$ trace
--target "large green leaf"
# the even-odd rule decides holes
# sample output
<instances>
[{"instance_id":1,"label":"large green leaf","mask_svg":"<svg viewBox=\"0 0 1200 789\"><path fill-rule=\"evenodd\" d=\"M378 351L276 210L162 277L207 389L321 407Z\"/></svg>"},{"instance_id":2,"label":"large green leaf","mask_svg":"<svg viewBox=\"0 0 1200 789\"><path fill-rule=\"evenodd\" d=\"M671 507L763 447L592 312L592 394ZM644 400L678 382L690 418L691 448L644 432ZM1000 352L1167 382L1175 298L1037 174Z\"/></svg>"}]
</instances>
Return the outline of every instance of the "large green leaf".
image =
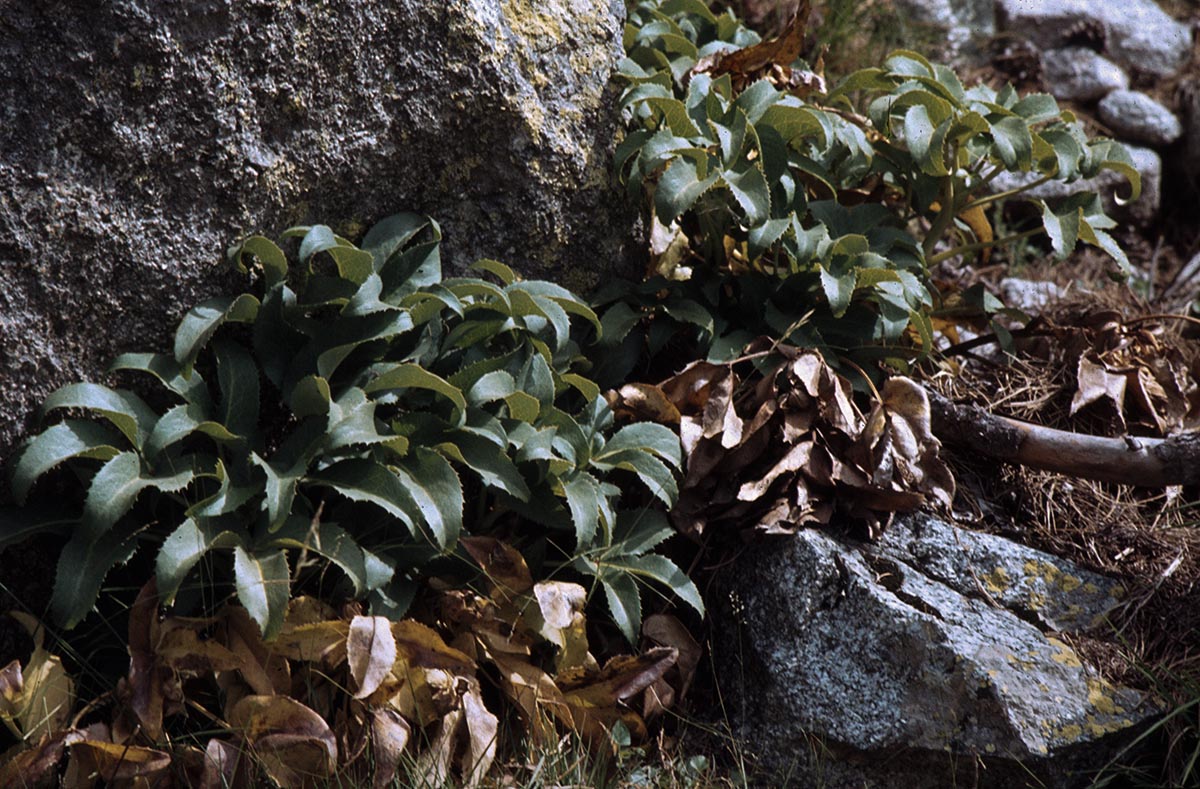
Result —
<instances>
[{"instance_id":1,"label":"large green leaf","mask_svg":"<svg viewBox=\"0 0 1200 789\"><path fill-rule=\"evenodd\" d=\"M220 407L220 420L230 432L248 441L252 445L257 443L259 428L260 396L259 370L251 353L240 344L228 341L217 341L213 345L217 363L218 383L221 394Z\"/></svg>"},{"instance_id":2,"label":"large green leaf","mask_svg":"<svg viewBox=\"0 0 1200 789\"><path fill-rule=\"evenodd\" d=\"M188 517L164 540L156 560L156 577L159 594L165 606L172 604L179 589L188 574L208 551L214 548L228 548L240 545L243 537L241 530L235 531L230 528L238 521Z\"/></svg>"},{"instance_id":3,"label":"large green leaf","mask_svg":"<svg viewBox=\"0 0 1200 789\"><path fill-rule=\"evenodd\" d=\"M410 213L398 213L385 218L370 228L361 241L360 247L372 255L376 272L382 269L386 261L399 251L423 229L431 224L429 218L421 215Z\"/></svg>"},{"instance_id":4,"label":"large green leaf","mask_svg":"<svg viewBox=\"0 0 1200 789\"><path fill-rule=\"evenodd\" d=\"M67 542L60 556L50 606L52 617L67 629L73 628L85 617L95 604L105 577L113 567L128 561L136 549L136 533L142 527L132 524L127 524L98 540L92 540L81 530L77 530Z\"/></svg>"},{"instance_id":5,"label":"large green leaf","mask_svg":"<svg viewBox=\"0 0 1200 789\"><path fill-rule=\"evenodd\" d=\"M68 459L83 458L109 460L121 451L118 446L125 443L117 432L99 423L81 420L66 420L47 429L33 439L22 451L12 476L12 488L14 497L19 504L24 504L35 481L43 474Z\"/></svg>"},{"instance_id":6,"label":"large green leaf","mask_svg":"<svg viewBox=\"0 0 1200 789\"><path fill-rule=\"evenodd\" d=\"M303 459L289 467L276 461L268 462L252 452L250 456L251 463L261 469L266 477L263 488L265 494L264 507L267 515L268 529L272 532L280 528L291 513L298 485L307 470L307 462Z\"/></svg>"},{"instance_id":7,"label":"large green leaf","mask_svg":"<svg viewBox=\"0 0 1200 789\"><path fill-rule=\"evenodd\" d=\"M106 462L94 476L88 489L80 533L90 540L100 539L116 522L128 512L139 494L147 488L154 488L166 493L178 492L187 486L195 476L193 470L188 469L164 476L143 476L140 456L133 452L122 452Z\"/></svg>"},{"instance_id":8,"label":"large green leaf","mask_svg":"<svg viewBox=\"0 0 1200 789\"><path fill-rule=\"evenodd\" d=\"M346 240L335 235L326 225L315 225L308 229L302 240L299 252L300 263L307 265L316 254L324 251L334 259L341 277L356 284L361 284L374 270L372 254L359 249Z\"/></svg>"},{"instance_id":9,"label":"large green leaf","mask_svg":"<svg viewBox=\"0 0 1200 789\"><path fill-rule=\"evenodd\" d=\"M220 423L203 419L203 409L193 405L180 405L168 410L159 420L147 440L144 453L147 459L153 462L158 454L192 434L198 432L207 435L215 440L224 442L236 440L237 436L232 433Z\"/></svg>"},{"instance_id":10,"label":"large green leaf","mask_svg":"<svg viewBox=\"0 0 1200 789\"><path fill-rule=\"evenodd\" d=\"M229 250L228 256L237 268L244 273L249 270L244 261L247 255L256 258L262 266L267 289L286 279L288 264L284 253L275 243L259 234L248 238Z\"/></svg>"},{"instance_id":11,"label":"large green leaf","mask_svg":"<svg viewBox=\"0 0 1200 789\"><path fill-rule=\"evenodd\" d=\"M203 378L194 370L185 376L180 365L171 355L152 353L126 353L118 356L109 366L109 372L126 371L137 371L149 373L158 379L166 388L182 397L190 404L197 405L207 413L212 407L210 394Z\"/></svg>"},{"instance_id":12,"label":"large green leaf","mask_svg":"<svg viewBox=\"0 0 1200 789\"><path fill-rule=\"evenodd\" d=\"M663 425L647 422L629 424L623 427L607 440L604 449L593 458L599 460L609 455L629 450L641 450L652 453L665 460L676 468L682 468L682 452L678 434Z\"/></svg>"},{"instance_id":13,"label":"large green leaf","mask_svg":"<svg viewBox=\"0 0 1200 789\"><path fill-rule=\"evenodd\" d=\"M439 453L422 447L416 447L409 455L396 463L394 471L419 509L438 546L445 550L456 543L462 528L464 499L461 482L450 463Z\"/></svg>"},{"instance_id":14,"label":"large green leaf","mask_svg":"<svg viewBox=\"0 0 1200 789\"><path fill-rule=\"evenodd\" d=\"M599 482L587 472L579 472L563 482L563 491L575 528L577 551L582 551L592 544L597 532L601 497Z\"/></svg>"},{"instance_id":15,"label":"large green leaf","mask_svg":"<svg viewBox=\"0 0 1200 789\"><path fill-rule=\"evenodd\" d=\"M617 452L609 452L607 446L605 450L592 458L592 465L597 468L607 470L618 468L634 472L654 495L668 507L673 506L678 495L677 483L670 469L658 458L641 449L628 449Z\"/></svg>"},{"instance_id":16,"label":"large green leaf","mask_svg":"<svg viewBox=\"0 0 1200 789\"><path fill-rule=\"evenodd\" d=\"M258 625L265 641L273 639L283 626L287 605L290 598L290 574L285 550L279 549L248 552L240 544L234 548L234 577L238 599Z\"/></svg>"},{"instance_id":17,"label":"large green leaf","mask_svg":"<svg viewBox=\"0 0 1200 789\"><path fill-rule=\"evenodd\" d=\"M350 534L336 524L324 522L317 523L303 517L293 516L274 537L273 544L283 547L303 549L316 554L332 562L343 570L355 588L355 597L361 597L387 583L391 578L390 567L387 572L382 572L378 558L373 556L371 571L368 570L367 555Z\"/></svg>"},{"instance_id":18,"label":"large green leaf","mask_svg":"<svg viewBox=\"0 0 1200 789\"><path fill-rule=\"evenodd\" d=\"M67 385L57 390L48 397L42 407L43 415L60 408L75 408L99 412L125 436L136 449L142 446L159 416L137 395L127 391L111 389L102 385L90 383L77 383Z\"/></svg>"},{"instance_id":19,"label":"large green leaf","mask_svg":"<svg viewBox=\"0 0 1200 789\"><path fill-rule=\"evenodd\" d=\"M720 177L720 173L715 171L702 178L694 161L680 158L673 161L660 178L655 194L656 211L659 221L668 225L693 206L697 199L716 184Z\"/></svg>"},{"instance_id":20,"label":"large green leaf","mask_svg":"<svg viewBox=\"0 0 1200 789\"><path fill-rule=\"evenodd\" d=\"M358 458L353 458L340 461L328 467L309 474L305 481L309 484L329 487L349 499L373 504L404 523L414 536L419 535L424 521L423 513L406 487L406 481L389 468L375 461Z\"/></svg>"},{"instance_id":21,"label":"large green leaf","mask_svg":"<svg viewBox=\"0 0 1200 789\"><path fill-rule=\"evenodd\" d=\"M396 365L383 372L366 385L365 392L371 394L389 390L400 390L412 388L429 390L443 396L452 403L455 408L454 422L462 423L466 409L466 401L459 388L437 375L416 364L406 363Z\"/></svg>"},{"instance_id":22,"label":"large green leaf","mask_svg":"<svg viewBox=\"0 0 1200 789\"><path fill-rule=\"evenodd\" d=\"M600 580L613 620L630 644L638 644L641 627L641 609L640 594L635 580L629 575L619 573L605 574Z\"/></svg>"},{"instance_id":23,"label":"large green leaf","mask_svg":"<svg viewBox=\"0 0 1200 789\"><path fill-rule=\"evenodd\" d=\"M219 297L208 300L194 307L186 314L176 331L174 347L174 354L177 361L186 371L190 369L199 353L221 325L227 321L236 322L252 322L257 315L260 303L252 294L242 294L236 297Z\"/></svg>"},{"instance_id":24,"label":"large green leaf","mask_svg":"<svg viewBox=\"0 0 1200 789\"><path fill-rule=\"evenodd\" d=\"M502 490L506 493L522 501L528 501L530 490L516 466L505 452L493 442L479 435L460 430L447 435L448 441L438 444L435 448L446 456L463 464L478 476L485 485Z\"/></svg>"}]
</instances>

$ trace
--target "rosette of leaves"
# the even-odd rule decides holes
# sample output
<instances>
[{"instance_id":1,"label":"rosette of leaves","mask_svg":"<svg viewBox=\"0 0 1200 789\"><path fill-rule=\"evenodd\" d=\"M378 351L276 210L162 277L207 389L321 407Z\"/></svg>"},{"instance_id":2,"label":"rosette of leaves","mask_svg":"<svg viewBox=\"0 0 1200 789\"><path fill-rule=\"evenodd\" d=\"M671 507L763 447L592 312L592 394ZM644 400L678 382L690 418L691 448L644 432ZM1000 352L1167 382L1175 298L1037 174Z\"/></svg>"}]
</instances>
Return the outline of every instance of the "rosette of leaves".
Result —
<instances>
[{"instance_id":1,"label":"rosette of leaves","mask_svg":"<svg viewBox=\"0 0 1200 789\"><path fill-rule=\"evenodd\" d=\"M729 360L747 340L762 333L863 361L883 357L899 365L930 350L932 335L930 317L941 305L928 273L932 264L1044 231L1060 257L1083 241L1103 248L1127 271L1128 261L1106 230L1113 226L1095 194L1083 193L1051 206L1035 201L1044 218L1040 230L995 240L984 209L1046 181L1074 181L1111 167L1130 177L1135 197L1140 183L1125 148L1110 140L1088 140L1079 122L1043 93L1020 98L1012 88L964 87L952 71L911 52L894 52L881 68L859 70L825 93L821 74L781 80L776 73L795 64L803 37L803 14L781 40L738 50L754 41L735 24L692 1L643 0L630 13L621 74L628 84L621 99L632 126L616 153L615 164L632 195L646 194L658 275L644 287L624 286L603 293L604 323L636 325L636 318L655 313L667 327L649 339L652 352L674 329L687 328L712 360ZM1030 174L1028 184L1011 192L992 194L988 186L1003 172ZM740 63L756 71L739 74Z\"/></svg>"},{"instance_id":2,"label":"rosette of leaves","mask_svg":"<svg viewBox=\"0 0 1200 789\"><path fill-rule=\"evenodd\" d=\"M479 533L524 522L524 535L550 563L608 551L621 542L617 530L621 479L640 480L650 493L632 504L673 503L681 457L678 439L661 425L633 424L616 431L596 385L574 370L580 355L572 324L599 324L591 309L571 293L548 282L521 280L500 262L482 260L475 268L493 279L442 276L437 223L425 217L400 213L371 228L359 248L322 225L289 229L282 238L300 240L295 266L279 246L262 236L250 237L229 252L238 269L257 272L262 291L209 300L191 309L178 326L172 354L124 354L111 369L148 375L157 386L153 405L133 391L92 383L71 384L48 397L42 411L53 423L29 442L14 467L13 492L23 504L40 476L65 466L87 486L82 511L20 529L14 517L6 541L43 529L66 534L52 601L54 618L71 627L91 610L107 572L142 548L155 551L158 589L169 604L190 577L206 585L232 578L237 596L269 639L281 628L292 582L308 556L321 557L341 569L357 597L369 597L375 613L398 615L408 606L419 574L466 564L449 560L464 529ZM636 577L666 583L699 608L696 590L671 563L641 563ZM621 617L622 630L632 638L638 623ZM616 570L592 573L608 588ZM635 605L622 596L621 612Z\"/></svg>"}]
</instances>

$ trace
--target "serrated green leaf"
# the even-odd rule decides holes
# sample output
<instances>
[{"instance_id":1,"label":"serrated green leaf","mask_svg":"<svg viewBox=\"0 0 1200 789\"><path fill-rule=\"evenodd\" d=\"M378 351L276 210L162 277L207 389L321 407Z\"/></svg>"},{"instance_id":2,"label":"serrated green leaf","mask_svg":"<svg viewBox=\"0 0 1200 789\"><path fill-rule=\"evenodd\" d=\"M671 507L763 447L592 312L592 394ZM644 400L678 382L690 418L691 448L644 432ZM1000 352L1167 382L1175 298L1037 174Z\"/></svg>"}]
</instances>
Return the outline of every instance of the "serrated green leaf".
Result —
<instances>
[{"instance_id":1,"label":"serrated green leaf","mask_svg":"<svg viewBox=\"0 0 1200 789\"><path fill-rule=\"evenodd\" d=\"M434 392L448 399L455 408L455 421L461 424L466 408L466 400L459 388L448 381L416 364L406 363L396 365L372 380L365 388L367 395L394 389L422 389Z\"/></svg>"},{"instance_id":2,"label":"serrated green leaf","mask_svg":"<svg viewBox=\"0 0 1200 789\"><path fill-rule=\"evenodd\" d=\"M360 247L372 255L375 271L381 270L387 260L400 250L423 229L430 224L429 217L411 213L398 213L385 218L371 227L361 241Z\"/></svg>"},{"instance_id":3,"label":"serrated green leaf","mask_svg":"<svg viewBox=\"0 0 1200 789\"><path fill-rule=\"evenodd\" d=\"M1080 220L1079 237L1086 242L1102 249L1116 261L1121 272L1127 276L1132 274L1134 270L1125 253L1115 239L1106 232L1096 227L1085 218Z\"/></svg>"},{"instance_id":4,"label":"serrated green leaf","mask_svg":"<svg viewBox=\"0 0 1200 789\"><path fill-rule=\"evenodd\" d=\"M627 449L611 453L606 446L605 450L593 457L591 462L594 467L604 470L618 468L634 472L654 495L669 507L673 506L678 496L677 483L670 469L661 460L643 449Z\"/></svg>"},{"instance_id":5,"label":"serrated green leaf","mask_svg":"<svg viewBox=\"0 0 1200 789\"><path fill-rule=\"evenodd\" d=\"M839 276L832 273L822 265L820 269L820 278L823 290L835 318L841 318L848 308L856 286L857 278L856 272L852 270Z\"/></svg>"},{"instance_id":6,"label":"serrated green leaf","mask_svg":"<svg viewBox=\"0 0 1200 789\"><path fill-rule=\"evenodd\" d=\"M599 387L596 383L585 377L574 373L567 373L560 376L560 380L564 383L580 392L584 399L590 401L600 396L601 392Z\"/></svg>"},{"instance_id":7,"label":"serrated green leaf","mask_svg":"<svg viewBox=\"0 0 1200 789\"><path fill-rule=\"evenodd\" d=\"M1042 208L1044 228L1051 242L1054 253L1061 260L1073 251L1076 245L1079 232L1080 214L1078 208L1072 207L1060 214L1055 212L1047 205L1043 203Z\"/></svg>"},{"instance_id":8,"label":"serrated green leaf","mask_svg":"<svg viewBox=\"0 0 1200 789\"><path fill-rule=\"evenodd\" d=\"M702 598L696 586L675 564L665 557L654 553L635 557L623 557L615 561L604 560L601 565L605 575L614 570L620 571L659 583L665 586L702 616L705 610Z\"/></svg>"},{"instance_id":9,"label":"serrated green leaf","mask_svg":"<svg viewBox=\"0 0 1200 789\"><path fill-rule=\"evenodd\" d=\"M75 532L67 542L60 554L50 606L52 617L67 629L71 629L85 618L95 604L105 577L112 568L129 560L137 548L136 533L140 527L132 524L119 529L99 540L92 541L81 530Z\"/></svg>"},{"instance_id":10,"label":"serrated green leaf","mask_svg":"<svg viewBox=\"0 0 1200 789\"><path fill-rule=\"evenodd\" d=\"M143 476L140 456L133 452L122 452L105 463L92 479L88 489L80 531L83 536L90 540L98 539L129 511L138 495L147 488L154 488L167 493L177 492L188 486L194 477L194 472L190 469L164 476Z\"/></svg>"},{"instance_id":11,"label":"serrated green leaf","mask_svg":"<svg viewBox=\"0 0 1200 789\"><path fill-rule=\"evenodd\" d=\"M125 443L119 434L102 424L81 420L66 420L47 429L32 439L23 450L14 469L11 482L14 497L18 504L25 504L29 492L34 483L40 476L64 461L74 458L109 460L121 452L118 446Z\"/></svg>"},{"instance_id":12,"label":"serrated green leaf","mask_svg":"<svg viewBox=\"0 0 1200 789\"><path fill-rule=\"evenodd\" d=\"M640 594L636 583L630 575L615 573L603 576L600 580L604 590L609 610L614 622L631 645L637 645L641 628L641 611Z\"/></svg>"},{"instance_id":13,"label":"serrated green leaf","mask_svg":"<svg viewBox=\"0 0 1200 789\"><path fill-rule=\"evenodd\" d=\"M1033 143L1029 126L1023 119L1016 117L1006 117L990 123L993 140L992 149L1007 169L1024 171L1029 169L1032 163Z\"/></svg>"},{"instance_id":14,"label":"serrated green leaf","mask_svg":"<svg viewBox=\"0 0 1200 789\"><path fill-rule=\"evenodd\" d=\"M268 531L273 532L280 528L291 513L298 485L307 470L307 464L302 462L288 468L264 460L255 453L250 454L251 463L263 471L265 478L263 489L265 494L264 507L267 515Z\"/></svg>"},{"instance_id":15,"label":"serrated green leaf","mask_svg":"<svg viewBox=\"0 0 1200 789\"><path fill-rule=\"evenodd\" d=\"M453 468L442 455L423 447L415 447L411 454L396 463L394 470L423 516L425 524L432 533L439 547L444 550L454 546L462 529L464 499L461 483Z\"/></svg>"},{"instance_id":16,"label":"serrated green leaf","mask_svg":"<svg viewBox=\"0 0 1200 789\"><path fill-rule=\"evenodd\" d=\"M229 341L219 341L212 344L217 364L218 384L221 395L220 402L220 421L229 431L253 444L257 440L259 428L260 390L258 367L249 351L239 344Z\"/></svg>"},{"instance_id":17,"label":"serrated green leaf","mask_svg":"<svg viewBox=\"0 0 1200 789\"><path fill-rule=\"evenodd\" d=\"M204 419L202 409L194 405L179 405L170 409L159 419L145 444L144 454L152 463L161 452L196 432L200 432L218 441L233 441L239 438L217 422Z\"/></svg>"},{"instance_id":18,"label":"serrated green leaf","mask_svg":"<svg viewBox=\"0 0 1200 789\"><path fill-rule=\"evenodd\" d=\"M283 251L272 241L260 235L255 235L246 239L240 244L230 249L229 257L239 271L247 274L249 270L245 263L245 257L249 255L257 259L262 267L267 289L286 279L288 264Z\"/></svg>"},{"instance_id":19,"label":"serrated green leaf","mask_svg":"<svg viewBox=\"0 0 1200 789\"><path fill-rule=\"evenodd\" d=\"M1022 118L1029 124L1033 124L1060 118L1060 110L1053 96L1043 93L1031 93L1021 98L1011 107L1011 111Z\"/></svg>"},{"instance_id":20,"label":"serrated green leaf","mask_svg":"<svg viewBox=\"0 0 1200 789\"><path fill-rule=\"evenodd\" d=\"M308 476L306 482L310 484L330 487L349 499L373 504L403 522L414 536L420 535L423 516L398 476L386 467L374 461L356 458L344 460Z\"/></svg>"},{"instance_id":21,"label":"serrated green leaf","mask_svg":"<svg viewBox=\"0 0 1200 789\"><path fill-rule=\"evenodd\" d=\"M663 425L647 422L642 422L624 426L607 440L602 451L595 455L594 460L601 460L613 454L630 450L650 452L668 462L676 468L682 468L682 452L678 434Z\"/></svg>"},{"instance_id":22,"label":"serrated green leaf","mask_svg":"<svg viewBox=\"0 0 1200 789\"><path fill-rule=\"evenodd\" d=\"M292 389L288 396L288 403L290 408L295 416L302 419L309 416L326 416L329 412L331 401L331 391L327 380L317 375L310 375L301 379Z\"/></svg>"},{"instance_id":23,"label":"serrated green leaf","mask_svg":"<svg viewBox=\"0 0 1200 789\"><path fill-rule=\"evenodd\" d=\"M239 545L234 548L234 577L238 600L258 625L266 642L272 640L282 628L290 594L290 573L285 551L281 549L249 552Z\"/></svg>"},{"instance_id":24,"label":"serrated green leaf","mask_svg":"<svg viewBox=\"0 0 1200 789\"><path fill-rule=\"evenodd\" d=\"M563 482L563 492L575 527L576 551L582 551L591 545L597 533L601 495L598 480L585 472L580 472Z\"/></svg>"},{"instance_id":25,"label":"serrated green leaf","mask_svg":"<svg viewBox=\"0 0 1200 789\"><path fill-rule=\"evenodd\" d=\"M77 383L67 385L55 391L47 398L42 407L43 415L60 408L75 408L99 412L123 434L134 447L141 448L159 416L140 398L131 392L111 389L103 385L88 383Z\"/></svg>"},{"instance_id":26,"label":"serrated green leaf","mask_svg":"<svg viewBox=\"0 0 1200 789\"><path fill-rule=\"evenodd\" d=\"M655 192L656 213L660 222L668 225L693 206L697 199L720 179L720 172L713 172L701 178L695 163L687 159L680 158L672 162L664 172L660 179Z\"/></svg>"},{"instance_id":27,"label":"serrated green leaf","mask_svg":"<svg viewBox=\"0 0 1200 789\"><path fill-rule=\"evenodd\" d=\"M197 356L220 326L227 321L234 322L252 322L256 317L261 303L252 294L242 294L236 297L219 297L208 300L194 307L185 315L176 331L174 346L175 359L185 371L189 371Z\"/></svg>"},{"instance_id":28,"label":"serrated green leaf","mask_svg":"<svg viewBox=\"0 0 1200 789\"><path fill-rule=\"evenodd\" d=\"M933 146L934 131L938 128L932 121L925 106L917 104L910 107L904 115L904 139L909 151L923 173L935 176L944 176L948 174L944 158L944 153L940 145Z\"/></svg>"},{"instance_id":29,"label":"serrated green leaf","mask_svg":"<svg viewBox=\"0 0 1200 789\"><path fill-rule=\"evenodd\" d=\"M346 240L335 235L329 227L322 225L316 225L309 228L302 241L299 252L301 265L309 265L313 257L320 252L326 252L334 259L341 277L357 285L365 281L370 274L374 273L374 260L372 254L359 249Z\"/></svg>"},{"instance_id":30,"label":"serrated green leaf","mask_svg":"<svg viewBox=\"0 0 1200 789\"><path fill-rule=\"evenodd\" d=\"M498 261L484 258L477 261L470 266L469 269L489 273L496 277L506 286L511 285L520 279L514 270L508 266Z\"/></svg>"},{"instance_id":31,"label":"serrated green leaf","mask_svg":"<svg viewBox=\"0 0 1200 789\"><path fill-rule=\"evenodd\" d=\"M506 493L522 501L528 501L530 492L526 483L516 466L505 452L493 442L478 435L459 430L448 436L449 440L438 445L434 448L448 457L461 463L477 475L485 485L502 490Z\"/></svg>"},{"instance_id":32,"label":"serrated green leaf","mask_svg":"<svg viewBox=\"0 0 1200 789\"><path fill-rule=\"evenodd\" d=\"M366 553L348 532L336 524L324 522L319 523L303 517L293 516L274 537L271 546L302 549L318 555L337 565L346 575L353 585L356 597L362 597L391 578L390 572L381 580L378 572L369 574L366 562ZM372 557L378 563L378 557Z\"/></svg>"},{"instance_id":33,"label":"serrated green leaf","mask_svg":"<svg viewBox=\"0 0 1200 789\"><path fill-rule=\"evenodd\" d=\"M683 102L673 98L649 96L643 100L646 104L656 110L671 133L680 137L689 138L702 136L700 130L691 119Z\"/></svg>"},{"instance_id":34,"label":"serrated green leaf","mask_svg":"<svg viewBox=\"0 0 1200 789\"><path fill-rule=\"evenodd\" d=\"M156 575L158 591L164 605L171 605L181 585L189 573L210 549L222 547L229 548L239 544L242 537L229 528L230 522L188 517L164 540L156 560Z\"/></svg>"},{"instance_id":35,"label":"serrated green leaf","mask_svg":"<svg viewBox=\"0 0 1200 789\"><path fill-rule=\"evenodd\" d=\"M146 372L154 376L169 390L185 399L188 403L199 406L208 414L212 407L210 394L203 378L193 370L185 377L179 364L171 355L152 353L126 353L118 356L109 366L109 372L128 371Z\"/></svg>"},{"instance_id":36,"label":"serrated green leaf","mask_svg":"<svg viewBox=\"0 0 1200 789\"><path fill-rule=\"evenodd\" d=\"M747 226L755 226L766 221L770 214L770 190L762 171L752 163L740 172L726 171L722 174L722 180L729 190L745 214Z\"/></svg>"}]
</instances>

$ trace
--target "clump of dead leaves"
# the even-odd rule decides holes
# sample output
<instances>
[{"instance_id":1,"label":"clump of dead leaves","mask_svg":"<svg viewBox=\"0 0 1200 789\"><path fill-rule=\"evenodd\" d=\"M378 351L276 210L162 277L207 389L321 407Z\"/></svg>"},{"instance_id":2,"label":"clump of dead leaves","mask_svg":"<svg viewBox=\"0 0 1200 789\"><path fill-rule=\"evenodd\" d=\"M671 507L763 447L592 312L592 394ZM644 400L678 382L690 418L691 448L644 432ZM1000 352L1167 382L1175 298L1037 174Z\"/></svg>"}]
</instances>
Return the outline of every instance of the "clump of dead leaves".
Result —
<instances>
[{"instance_id":1,"label":"clump of dead leaves","mask_svg":"<svg viewBox=\"0 0 1200 789\"><path fill-rule=\"evenodd\" d=\"M830 368L818 351L772 345L765 338L747 347L747 355L732 363L695 362L659 384L628 384L608 395L617 415L655 420L677 427L684 447L686 472L672 516L680 532L695 537L713 529L750 529L769 534L791 534L807 525L829 525L836 512L866 525L870 536L875 538L897 512L925 506L948 511L954 494L954 479L939 456L940 443L931 431L929 401L924 389L905 376L890 377L867 413L856 408L849 382ZM748 364L769 358L777 359L763 370Z\"/></svg>"},{"instance_id":2,"label":"clump of dead leaves","mask_svg":"<svg viewBox=\"0 0 1200 789\"><path fill-rule=\"evenodd\" d=\"M680 623L664 613L646 618L643 630L650 647L639 655L614 657L600 666L586 643L583 586L559 581L534 582L520 552L492 538L476 537L461 541L488 578L486 595L465 589L440 592L431 612L432 624L362 614L353 603L339 614L310 596L292 599L281 635L268 644L244 608L230 604L210 618L162 616L153 581L143 587L129 615L130 670L114 691L77 711L74 686L59 660L42 646L42 627L30 617L14 614L34 635L36 649L24 666L15 661L0 671L0 716L23 742L6 755L0 771L0 786L52 785L60 780L65 787L216 787L254 785L262 774L281 787L319 786L337 776L377 787L389 786L403 765L433 786L452 778L466 786L478 786L497 756L499 717L485 703L480 668L488 664L499 679L499 697L512 704L533 742L551 746L565 731L600 749L613 747L607 730L620 720L634 736L646 734L646 722L688 689L700 649Z\"/></svg>"}]
</instances>

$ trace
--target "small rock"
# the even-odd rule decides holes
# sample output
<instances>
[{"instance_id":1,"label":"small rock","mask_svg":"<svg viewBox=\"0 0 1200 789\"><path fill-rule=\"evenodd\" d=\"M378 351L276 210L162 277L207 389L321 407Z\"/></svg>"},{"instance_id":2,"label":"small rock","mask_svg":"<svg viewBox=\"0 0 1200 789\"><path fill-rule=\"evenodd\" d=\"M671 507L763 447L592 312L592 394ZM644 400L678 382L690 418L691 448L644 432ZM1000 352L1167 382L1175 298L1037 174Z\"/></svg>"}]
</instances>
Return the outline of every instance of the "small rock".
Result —
<instances>
[{"instance_id":1,"label":"small rock","mask_svg":"<svg viewBox=\"0 0 1200 789\"><path fill-rule=\"evenodd\" d=\"M1099 119L1121 137L1158 146L1167 145L1178 139L1182 134L1182 127L1178 118L1168 109L1144 93L1127 90L1117 90L1108 94L1099 104Z\"/></svg>"},{"instance_id":2,"label":"small rock","mask_svg":"<svg viewBox=\"0 0 1200 789\"><path fill-rule=\"evenodd\" d=\"M1141 177L1142 192L1138 200L1123 205L1116 203L1117 194L1127 198L1129 190L1128 180L1117 171L1105 170L1092 179L1082 179L1069 183L1053 181L1037 186L1022 194L1031 198L1052 202L1085 191L1094 191L1101 195L1106 213L1117 221L1127 221L1139 226L1146 226L1156 218L1161 204L1162 159L1154 150L1132 145L1126 145L1134 165ZM1008 191L1037 180L1038 176L1032 173L1016 173L1004 172L989 185L993 192Z\"/></svg>"},{"instance_id":3,"label":"small rock","mask_svg":"<svg viewBox=\"0 0 1200 789\"><path fill-rule=\"evenodd\" d=\"M966 29L979 34L989 35L995 32L995 10L993 0L897 0L897 6L909 17L919 22L947 29Z\"/></svg>"},{"instance_id":4,"label":"small rock","mask_svg":"<svg viewBox=\"0 0 1200 789\"><path fill-rule=\"evenodd\" d=\"M1191 34L1187 27L1171 18L1152 0L1123 0L1119 2L1096 2L1092 0L997 0L998 27L1026 37L1045 50L1061 46L1063 33L1073 25L1090 20L1104 25L1108 33L1108 54L1119 63L1158 76L1172 76L1188 61L1191 49Z\"/></svg>"},{"instance_id":5,"label":"small rock","mask_svg":"<svg viewBox=\"0 0 1200 789\"><path fill-rule=\"evenodd\" d=\"M1012 277L1002 279L999 284L1003 300L1006 306L1032 314L1040 313L1048 306L1062 299L1064 292L1056 283L1047 281L1033 281Z\"/></svg>"},{"instance_id":6,"label":"small rock","mask_svg":"<svg viewBox=\"0 0 1200 789\"><path fill-rule=\"evenodd\" d=\"M896 786L917 789L971 784L973 770L987 771L987 786L1076 786L1084 774L1117 753L1158 709L1139 691L1113 686L1092 672L1057 634L1087 628L1118 602L1124 591L1110 579L1083 570L1066 561L995 536L972 533L933 517L916 514L899 518L877 545L854 545L817 530L802 531L789 541L753 547L723 577L730 603L714 605L714 626L729 643L714 650L721 687L734 704L734 722L763 768L788 772L790 785L839 787Z\"/></svg>"},{"instance_id":7,"label":"small rock","mask_svg":"<svg viewBox=\"0 0 1200 789\"><path fill-rule=\"evenodd\" d=\"M1081 46L1047 50L1042 55L1043 78L1048 91L1057 98L1064 100L1088 102L1100 99L1112 91L1126 89L1129 84L1129 77L1118 65L1090 49Z\"/></svg>"}]
</instances>

